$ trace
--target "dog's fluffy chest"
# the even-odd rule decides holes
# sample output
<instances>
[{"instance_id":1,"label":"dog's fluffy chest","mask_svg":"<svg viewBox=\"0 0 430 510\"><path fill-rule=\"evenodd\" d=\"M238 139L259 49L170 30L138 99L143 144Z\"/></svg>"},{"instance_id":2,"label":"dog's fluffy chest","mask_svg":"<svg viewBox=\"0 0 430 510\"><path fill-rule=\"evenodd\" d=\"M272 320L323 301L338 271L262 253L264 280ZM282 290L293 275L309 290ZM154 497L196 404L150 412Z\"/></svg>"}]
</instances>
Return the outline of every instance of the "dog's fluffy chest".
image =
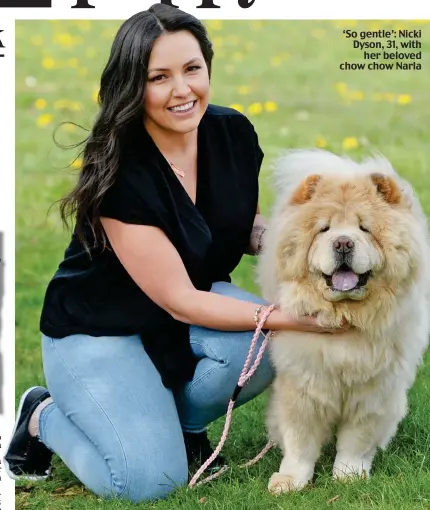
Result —
<instances>
[{"instance_id":1,"label":"dog's fluffy chest","mask_svg":"<svg viewBox=\"0 0 430 510\"><path fill-rule=\"evenodd\" d=\"M289 398L285 392L285 388L293 388L314 401L322 414L321 419L327 420L331 423L338 423L346 418L351 419L355 416L359 416L364 412L378 412L387 394L396 390L398 382L405 379L398 374L402 369L401 354L394 349L378 348L362 339L347 335L343 338L331 335L324 338L319 335L282 332L277 335L270 347L271 355L277 374L275 382L282 389L277 393L282 398Z\"/></svg>"},{"instance_id":2,"label":"dog's fluffy chest","mask_svg":"<svg viewBox=\"0 0 430 510\"><path fill-rule=\"evenodd\" d=\"M364 384L371 384L371 381L383 374L394 371L401 361L402 354L394 343L389 346L377 342L373 343L356 333L348 333L344 335L327 335L303 333L278 332L270 347L272 360L278 373L282 373L290 376L300 385L308 385L313 382L317 386L324 387L328 385L332 388Z\"/></svg>"}]
</instances>

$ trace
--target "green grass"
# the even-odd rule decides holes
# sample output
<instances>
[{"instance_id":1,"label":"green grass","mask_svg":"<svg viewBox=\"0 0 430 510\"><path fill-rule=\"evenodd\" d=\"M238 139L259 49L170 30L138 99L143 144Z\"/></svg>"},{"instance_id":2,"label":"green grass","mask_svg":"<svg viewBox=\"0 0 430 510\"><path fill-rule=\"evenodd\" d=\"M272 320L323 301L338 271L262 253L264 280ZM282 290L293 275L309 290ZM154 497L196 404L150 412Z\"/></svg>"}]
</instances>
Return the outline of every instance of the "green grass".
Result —
<instances>
[{"instance_id":1,"label":"green grass","mask_svg":"<svg viewBox=\"0 0 430 510\"><path fill-rule=\"evenodd\" d=\"M270 163L283 148L315 146L318 140L331 150L342 153L345 138L358 147L348 150L354 156L360 156L372 149L382 152L415 187L426 211L430 213L430 162L428 85L430 77L430 25L417 22L364 22L352 27L350 22L313 21L229 22L208 22L216 52L214 65L212 102L225 105L240 104L246 113L260 109L253 103L275 102L277 110L251 115L266 156L261 177L261 209L268 216L272 201L269 178ZM52 142L53 127L68 119L89 128L98 107L92 98L118 22L21 21L16 26L16 137L16 400L29 385L44 384L40 348L39 317L45 288L62 257L69 236L62 229L56 207L47 215L49 206L70 188L76 175L66 167L76 154L57 149ZM223 452L234 467L223 479L193 490L180 489L167 501L139 505L143 509L276 509L333 507L340 509L430 509L430 360L428 356L410 395L410 411L387 451L377 455L372 479L346 485L333 482L329 477L333 456L333 446L328 446L319 462L314 486L301 493L274 497L266 491L268 478L279 466L280 454L274 450L255 466L245 471L237 467L241 462L254 456L266 442L264 422L266 395L261 396L235 412L230 436ZM339 63L346 61L360 61L360 54L342 34L344 28L375 30L385 28L422 28L422 71L339 71ZM35 484L17 484L17 508L34 510L85 509L129 509L137 507L123 502L102 501L87 491L56 458L53 481ZM245 257L234 274L234 282L257 293L253 277L253 259ZM59 134L60 142L69 143L84 138L85 132L77 131ZM212 439L217 442L222 430L223 419L210 427ZM37 124L38 119L49 123L44 128Z\"/></svg>"}]
</instances>

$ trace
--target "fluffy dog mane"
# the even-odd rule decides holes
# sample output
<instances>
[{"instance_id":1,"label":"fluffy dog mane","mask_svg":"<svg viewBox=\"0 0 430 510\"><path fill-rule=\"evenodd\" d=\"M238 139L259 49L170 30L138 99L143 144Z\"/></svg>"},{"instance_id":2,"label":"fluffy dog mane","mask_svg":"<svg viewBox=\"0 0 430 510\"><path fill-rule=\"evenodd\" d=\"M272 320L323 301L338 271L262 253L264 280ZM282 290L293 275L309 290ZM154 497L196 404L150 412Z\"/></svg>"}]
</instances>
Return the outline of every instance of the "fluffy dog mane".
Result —
<instances>
[{"instance_id":1,"label":"fluffy dog mane","mask_svg":"<svg viewBox=\"0 0 430 510\"><path fill-rule=\"evenodd\" d=\"M274 207L275 212L278 207L283 207L295 190L308 176L316 174L333 179L340 178L365 176L374 173L382 174L390 177L397 183L403 194L409 201L413 213L416 219L421 225L430 242L430 235L428 223L417 196L410 183L401 177L396 171L391 164L383 155L376 153L366 157L361 161L356 161L346 156L340 156L322 149L292 149L284 152L274 163L272 167L272 179L276 195Z\"/></svg>"}]
</instances>

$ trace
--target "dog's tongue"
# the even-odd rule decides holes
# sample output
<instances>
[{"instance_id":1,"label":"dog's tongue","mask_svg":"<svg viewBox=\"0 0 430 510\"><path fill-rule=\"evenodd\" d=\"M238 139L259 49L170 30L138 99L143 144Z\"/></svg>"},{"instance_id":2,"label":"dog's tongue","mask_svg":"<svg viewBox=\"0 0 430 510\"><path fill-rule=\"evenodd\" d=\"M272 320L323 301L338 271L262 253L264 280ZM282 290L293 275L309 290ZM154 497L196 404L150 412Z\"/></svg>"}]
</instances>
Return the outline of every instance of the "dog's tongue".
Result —
<instances>
[{"instance_id":1,"label":"dog's tongue","mask_svg":"<svg viewBox=\"0 0 430 510\"><path fill-rule=\"evenodd\" d=\"M358 284L359 278L357 274L352 271L348 270L337 270L332 276L332 284L333 288L339 291L348 291L354 288Z\"/></svg>"}]
</instances>

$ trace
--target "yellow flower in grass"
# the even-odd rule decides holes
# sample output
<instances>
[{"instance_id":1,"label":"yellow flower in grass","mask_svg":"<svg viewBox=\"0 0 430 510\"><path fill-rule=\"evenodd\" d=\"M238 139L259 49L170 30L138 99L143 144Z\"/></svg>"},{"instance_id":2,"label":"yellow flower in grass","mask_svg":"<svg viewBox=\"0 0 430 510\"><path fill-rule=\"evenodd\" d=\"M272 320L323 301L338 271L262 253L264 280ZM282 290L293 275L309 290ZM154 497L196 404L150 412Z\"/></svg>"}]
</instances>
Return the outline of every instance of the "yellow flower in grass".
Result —
<instances>
[{"instance_id":1,"label":"yellow flower in grass","mask_svg":"<svg viewBox=\"0 0 430 510\"><path fill-rule=\"evenodd\" d=\"M207 26L211 29L216 30L220 30L223 28L223 24L221 20L209 20L211 21L207 21Z\"/></svg>"},{"instance_id":2,"label":"yellow flower in grass","mask_svg":"<svg viewBox=\"0 0 430 510\"><path fill-rule=\"evenodd\" d=\"M44 127L52 123L53 120L53 116L51 114L45 113L39 116L36 122L39 127Z\"/></svg>"},{"instance_id":3,"label":"yellow flower in grass","mask_svg":"<svg viewBox=\"0 0 430 510\"><path fill-rule=\"evenodd\" d=\"M51 57L45 57L42 61L42 67L46 69L51 69L55 67L55 60Z\"/></svg>"},{"instance_id":4,"label":"yellow flower in grass","mask_svg":"<svg viewBox=\"0 0 430 510\"><path fill-rule=\"evenodd\" d=\"M113 38L115 36L116 32L117 31L110 28L109 28L105 30L101 33L102 38L109 39L109 40Z\"/></svg>"},{"instance_id":5,"label":"yellow flower in grass","mask_svg":"<svg viewBox=\"0 0 430 510\"><path fill-rule=\"evenodd\" d=\"M240 95L248 95L250 91L250 87L247 85L243 85L239 87L238 91Z\"/></svg>"},{"instance_id":6,"label":"yellow flower in grass","mask_svg":"<svg viewBox=\"0 0 430 510\"><path fill-rule=\"evenodd\" d=\"M356 26L357 25L357 21L355 20L335 20L333 23L334 26L338 28L351 28Z\"/></svg>"},{"instance_id":7,"label":"yellow flower in grass","mask_svg":"<svg viewBox=\"0 0 430 510\"><path fill-rule=\"evenodd\" d=\"M41 110L45 109L47 105L47 101L45 99L41 98L40 98L35 101L34 105L36 109Z\"/></svg>"},{"instance_id":8,"label":"yellow flower in grass","mask_svg":"<svg viewBox=\"0 0 430 510\"><path fill-rule=\"evenodd\" d=\"M95 48L91 47L87 49L85 53L86 57L91 58L95 58L97 55L97 50Z\"/></svg>"},{"instance_id":9,"label":"yellow flower in grass","mask_svg":"<svg viewBox=\"0 0 430 510\"><path fill-rule=\"evenodd\" d=\"M397 101L398 103L403 105L408 104L412 101L412 99L411 95L407 94L402 94L398 96Z\"/></svg>"},{"instance_id":10,"label":"yellow flower in grass","mask_svg":"<svg viewBox=\"0 0 430 510\"><path fill-rule=\"evenodd\" d=\"M67 60L67 63L70 68L78 68L79 64L79 60L78 59L74 57Z\"/></svg>"},{"instance_id":11,"label":"yellow flower in grass","mask_svg":"<svg viewBox=\"0 0 430 510\"><path fill-rule=\"evenodd\" d=\"M347 93L348 89L348 85L344 82L337 82L335 85L335 87L337 91L340 95L343 95Z\"/></svg>"},{"instance_id":12,"label":"yellow flower in grass","mask_svg":"<svg viewBox=\"0 0 430 510\"><path fill-rule=\"evenodd\" d=\"M83 161L82 158L77 158L72 162L71 167L75 169L80 169L82 166Z\"/></svg>"},{"instance_id":13,"label":"yellow flower in grass","mask_svg":"<svg viewBox=\"0 0 430 510\"><path fill-rule=\"evenodd\" d=\"M94 102L98 102L98 98L99 90L98 87L96 90L95 88L92 94L92 99Z\"/></svg>"},{"instance_id":14,"label":"yellow flower in grass","mask_svg":"<svg viewBox=\"0 0 430 510\"><path fill-rule=\"evenodd\" d=\"M232 55L232 59L237 62L242 62L244 60L244 56L243 53L239 52L234 52Z\"/></svg>"},{"instance_id":15,"label":"yellow flower in grass","mask_svg":"<svg viewBox=\"0 0 430 510\"><path fill-rule=\"evenodd\" d=\"M56 42L65 47L70 47L74 45L74 38L68 33L59 33L61 34L57 34L54 38L54 42Z\"/></svg>"},{"instance_id":16,"label":"yellow flower in grass","mask_svg":"<svg viewBox=\"0 0 430 510\"><path fill-rule=\"evenodd\" d=\"M396 95L393 93L387 92L389 93L383 93L382 95L382 99L389 102L394 102L396 99Z\"/></svg>"},{"instance_id":17,"label":"yellow flower in grass","mask_svg":"<svg viewBox=\"0 0 430 510\"><path fill-rule=\"evenodd\" d=\"M232 108L242 113L244 112L244 108L243 105L235 103L230 105L230 108Z\"/></svg>"},{"instance_id":18,"label":"yellow flower in grass","mask_svg":"<svg viewBox=\"0 0 430 510\"><path fill-rule=\"evenodd\" d=\"M78 27L79 27L81 31L86 32L90 30L91 28L91 21L89 20L77 20L73 23Z\"/></svg>"},{"instance_id":19,"label":"yellow flower in grass","mask_svg":"<svg viewBox=\"0 0 430 510\"><path fill-rule=\"evenodd\" d=\"M59 110L66 110L70 109L70 101L66 99L59 99L61 100L56 100L54 103L54 109Z\"/></svg>"},{"instance_id":20,"label":"yellow flower in grass","mask_svg":"<svg viewBox=\"0 0 430 510\"><path fill-rule=\"evenodd\" d=\"M311 31L311 36L316 39L322 39L325 37L326 33L325 29L317 28Z\"/></svg>"},{"instance_id":21,"label":"yellow flower in grass","mask_svg":"<svg viewBox=\"0 0 430 510\"><path fill-rule=\"evenodd\" d=\"M83 37L81 36L76 36L74 37L73 38L73 46L83 44L85 41Z\"/></svg>"},{"instance_id":22,"label":"yellow flower in grass","mask_svg":"<svg viewBox=\"0 0 430 510\"><path fill-rule=\"evenodd\" d=\"M227 55L226 51L224 51L226 50L222 48L217 50L217 57L219 60L224 59Z\"/></svg>"},{"instance_id":23,"label":"yellow flower in grass","mask_svg":"<svg viewBox=\"0 0 430 510\"><path fill-rule=\"evenodd\" d=\"M263 21L261 20L254 20L250 22L250 26L251 30L256 31L258 31L262 29L263 25Z\"/></svg>"},{"instance_id":24,"label":"yellow flower in grass","mask_svg":"<svg viewBox=\"0 0 430 510\"><path fill-rule=\"evenodd\" d=\"M328 146L328 141L323 137L319 135L318 135L315 140L315 145L319 148L324 148Z\"/></svg>"},{"instance_id":25,"label":"yellow flower in grass","mask_svg":"<svg viewBox=\"0 0 430 510\"><path fill-rule=\"evenodd\" d=\"M370 31L377 31L381 29L382 27L382 23L378 21L376 22L370 22L368 26L368 27Z\"/></svg>"},{"instance_id":26,"label":"yellow flower in grass","mask_svg":"<svg viewBox=\"0 0 430 510\"><path fill-rule=\"evenodd\" d=\"M81 102L77 101L71 101L69 105L69 109L73 111L81 111L83 108L83 106Z\"/></svg>"},{"instance_id":27,"label":"yellow flower in grass","mask_svg":"<svg viewBox=\"0 0 430 510\"><path fill-rule=\"evenodd\" d=\"M54 108L57 110L61 110L78 111L82 110L82 103L81 103L77 101L73 101L66 99L60 99L54 102Z\"/></svg>"},{"instance_id":28,"label":"yellow flower in grass","mask_svg":"<svg viewBox=\"0 0 430 510\"><path fill-rule=\"evenodd\" d=\"M364 93L361 91L352 91L348 94L348 98L354 100L363 100L364 98Z\"/></svg>"},{"instance_id":29,"label":"yellow flower in grass","mask_svg":"<svg viewBox=\"0 0 430 510\"><path fill-rule=\"evenodd\" d=\"M257 115L262 113L263 111L263 106L262 104L258 102L253 102L255 103L250 104L248 108L248 113L251 115Z\"/></svg>"},{"instance_id":30,"label":"yellow flower in grass","mask_svg":"<svg viewBox=\"0 0 430 510\"><path fill-rule=\"evenodd\" d=\"M35 46L42 46L44 41L42 36L38 35L34 35L36 36L31 37L31 44Z\"/></svg>"},{"instance_id":31,"label":"yellow flower in grass","mask_svg":"<svg viewBox=\"0 0 430 510\"><path fill-rule=\"evenodd\" d=\"M75 132L77 128L76 127L74 124L66 123L68 124L64 124L64 126L63 126L66 131L72 133L70 132Z\"/></svg>"},{"instance_id":32,"label":"yellow flower in grass","mask_svg":"<svg viewBox=\"0 0 430 510\"><path fill-rule=\"evenodd\" d=\"M218 49L222 47L224 42L223 37L219 36L217 36L213 38L212 41L214 48Z\"/></svg>"},{"instance_id":33,"label":"yellow flower in grass","mask_svg":"<svg viewBox=\"0 0 430 510\"><path fill-rule=\"evenodd\" d=\"M241 42L240 39L240 37L234 34L230 35L225 36L225 40L226 44L231 46L238 47Z\"/></svg>"},{"instance_id":34,"label":"yellow flower in grass","mask_svg":"<svg viewBox=\"0 0 430 510\"><path fill-rule=\"evenodd\" d=\"M343 141L342 145L345 150L349 150L357 148L359 145L358 139L355 137L346 137Z\"/></svg>"},{"instance_id":35,"label":"yellow flower in grass","mask_svg":"<svg viewBox=\"0 0 430 510\"><path fill-rule=\"evenodd\" d=\"M275 112L278 108L277 104L275 102L271 101L266 101L264 105L264 109L268 112Z\"/></svg>"},{"instance_id":36,"label":"yellow flower in grass","mask_svg":"<svg viewBox=\"0 0 430 510\"><path fill-rule=\"evenodd\" d=\"M271 57L271 65L274 67L278 67L282 64L282 60L281 57L277 56L273 56L275 57Z\"/></svg>"}]
</instances>

